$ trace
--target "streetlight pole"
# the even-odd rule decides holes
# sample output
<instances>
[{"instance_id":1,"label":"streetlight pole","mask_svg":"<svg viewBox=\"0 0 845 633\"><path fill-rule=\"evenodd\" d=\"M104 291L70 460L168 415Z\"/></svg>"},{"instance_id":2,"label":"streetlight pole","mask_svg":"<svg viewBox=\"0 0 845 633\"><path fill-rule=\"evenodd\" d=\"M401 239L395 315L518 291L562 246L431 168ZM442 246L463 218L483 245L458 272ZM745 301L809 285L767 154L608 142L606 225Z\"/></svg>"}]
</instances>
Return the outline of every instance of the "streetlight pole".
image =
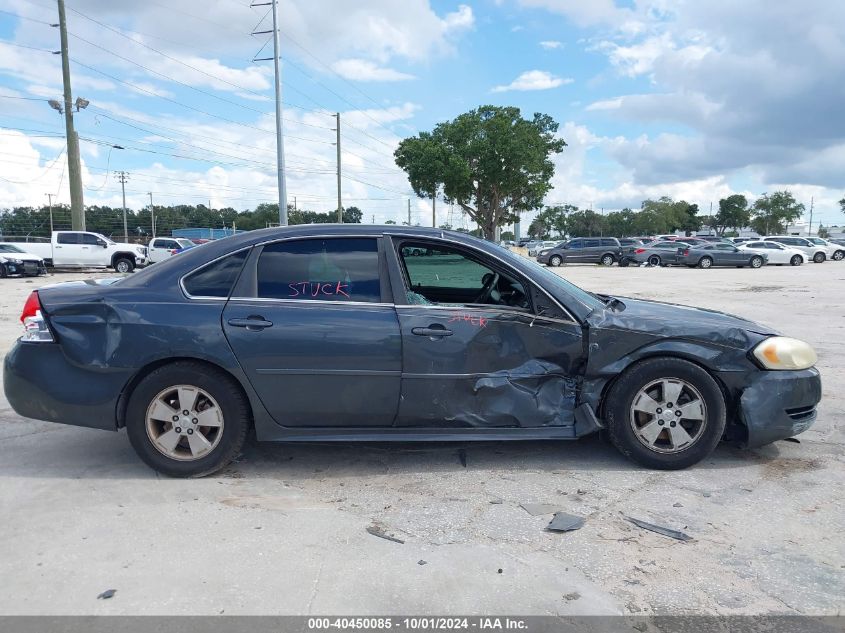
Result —
<instances>
[{"instance_id":1,"label":"streetlight pole","mask_svg":"<svg viewBox=\"0 0 845 633\"><path fill-rule=\"evenodd\" d=\"M154 208L153 201L152 192L148 192L150 200L151 227L151 232L153 240L156 236L155 221Z\"/></svg>"},{"instance_id":2,"label":"streetlight pole","mask_svg":"<svg viewBox=\"0 0 845 633\"><path fill-rule=\"evenodd\" d=\"M52 198L53 194L47 192L48 202L49 209L50 231L51 237L54 230L53 226Z\"/></svg>"}]
</instances>

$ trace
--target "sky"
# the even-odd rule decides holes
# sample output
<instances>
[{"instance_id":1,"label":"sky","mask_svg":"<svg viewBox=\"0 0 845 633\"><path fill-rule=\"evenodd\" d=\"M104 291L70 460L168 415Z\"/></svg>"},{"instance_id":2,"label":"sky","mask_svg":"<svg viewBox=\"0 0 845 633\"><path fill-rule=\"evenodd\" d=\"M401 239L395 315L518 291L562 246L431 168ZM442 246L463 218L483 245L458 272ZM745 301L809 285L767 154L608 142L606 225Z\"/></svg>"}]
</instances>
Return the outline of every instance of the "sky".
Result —
<instances>
[{"instance_id":1,"label":"sky","mask_svg":"<svg viewBox=\"0 0 845 633\"><path fill-rule=\"evenodd\" d=\"M610 212L665 195L698 204L705 213L724 196L739 192L753 199L763 193L788 188L825 225L845 223L837 201L845 195L845 3L826 0L469 0L454 2L443 0L280 0L280 22L288 199L298 207L322 212L337 208L335 112L340 114L343 205L362 208L365 222L405 221L410 198L413 223L431 223L431 201L416 198L391 156L399 141L483 104L518 106L528 118L536 111L552 115L567 146L555 159L556 171L546 204L570 204ZM276 199L273 61L252 61L273 56L269 34L250 35L273 28L267 6L250 7L249 0L66 0L73 93L91 103L74 118L80 136L85 204L121 205L115 170L128 171L127 204L136 209L148 204L150 191L156 204L193 203L245 210ZM46 103L63 94L55 0L0 0L0 207L45 204L48 193L60 202L69 202L62 117ZM459 210L440 203L437 222L473 228Z\"/></svg>"}]
</instances>

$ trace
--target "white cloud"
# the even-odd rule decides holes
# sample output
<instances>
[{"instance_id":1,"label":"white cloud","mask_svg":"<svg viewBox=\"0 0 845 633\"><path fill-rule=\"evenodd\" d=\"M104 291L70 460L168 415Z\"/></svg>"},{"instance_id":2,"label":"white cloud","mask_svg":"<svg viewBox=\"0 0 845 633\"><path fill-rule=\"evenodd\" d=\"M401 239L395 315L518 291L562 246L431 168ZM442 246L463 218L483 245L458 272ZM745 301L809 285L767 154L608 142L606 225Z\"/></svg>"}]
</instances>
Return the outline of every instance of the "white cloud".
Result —
<instances>
[{"instance_id":1,"label":"white cloud","mask_svg":"<svg viewBox=\"0 0 845 633\"><path fill-rule=\"evenodd\" d=\"M563 46L562 42L555 40L547 40L545 41L539 41L539 45L546 50L552 50L561 48Z\"/></svg>"},{"instance_id":2,"label":"white cloud","mask_svg":"<svg viewBox=\"0 0 845 633\"><path fill-rule=\"evenodd\" d=\"M511 84L495 86L492 90L494 92L517 91L529 91L553 89L562 85L572 83L574 80L570 78L564 78L558 77L546 71L534 70L522 72Z\"/></svg>"},{"instance_id":3,"label":"white cloud","mask_svg":"<svg viewBox=\"0 0 845 633\"><path fill-rule=\"evenodd\" d=\"M366 60L358 59L341 59L334 63L332 66L335 71L345 78L355 81L390 82L416 79L413 75L405 73L389 68L378 67L375 63Z\"/></svg>"},{"instance_id":4,"label":"white cloud","mask_svg":"<svg viewBox=\"0 0 845 633\"><path fill-rule=\"evenodd\" d=\"M613 0L518 0L521 5L532 8L542 8L565 16L571 20L577 25L582 27L600 25L622 26L633 20L633 11L629 9L618 7Z\"/></svg>"}]
</instances>

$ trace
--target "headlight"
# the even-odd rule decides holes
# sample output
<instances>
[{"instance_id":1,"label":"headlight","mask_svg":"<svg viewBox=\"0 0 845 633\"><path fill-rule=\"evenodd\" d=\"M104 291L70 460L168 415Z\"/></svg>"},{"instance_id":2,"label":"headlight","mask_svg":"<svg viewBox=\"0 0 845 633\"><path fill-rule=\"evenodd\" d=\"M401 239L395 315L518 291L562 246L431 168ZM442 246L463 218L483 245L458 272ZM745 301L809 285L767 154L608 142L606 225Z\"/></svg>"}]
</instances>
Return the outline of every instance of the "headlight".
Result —
<instances>
[{"instance_id":1,"label":"headlight","mask_svg":"<svg viewBox=\"0 0 845 633\"><path fill-rule=\"evenodd\" d=\"M538 252L538 255L544 255L548 253L552 249L545 249Z\"/></svg>"},{"instance_id":2,"label":"headlight","mask_svg":"<svg viewBox=\"0 0 845 633\"><path fill-rule=\"evenodd\" d=\"M775 370L795 370L806 369L813 366L817 361L817 354L810 345L802 341L792 338L775 336L767 339L756 346L753 351L754 356L766 369Z\"/></svg>"},{"instance_id":3,"label":"headlight","mask_svg":"<svg viewBox=\"0 0 845 633\"><path fill-rule=\"evenodd\" d=\"M7 263L17 264L21 264L24 262L20 259L14 258L8 258L6 259Z\"/></svg>"}]
</instances>

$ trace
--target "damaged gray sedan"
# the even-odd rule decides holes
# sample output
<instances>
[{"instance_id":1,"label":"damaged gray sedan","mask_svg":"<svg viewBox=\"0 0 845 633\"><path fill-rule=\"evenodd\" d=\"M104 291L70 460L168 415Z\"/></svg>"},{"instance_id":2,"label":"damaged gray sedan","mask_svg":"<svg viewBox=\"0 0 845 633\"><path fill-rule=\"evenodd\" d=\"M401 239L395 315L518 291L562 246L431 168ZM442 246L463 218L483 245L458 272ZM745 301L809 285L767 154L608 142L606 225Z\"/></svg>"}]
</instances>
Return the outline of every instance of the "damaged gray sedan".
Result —
<instances>
[{"instance_id":1,"label":"damaged gray sedan","mask_svg":"<svg viewBox=\"0 0 845 633\"><path fill-rule=\"evenodd\" d=\"M683 469L705 458L722 439L753 447L799 434L813 424L822 389L813 348L758 324L718 312L585 292L552 272L494 244L449 231L388 226L310 225L254 231L211 243L125 278L60 284L33 291L21 316L25 333L5 358L4 386L7 399L18 414L37 419L114 431L124 428L138 455L155 470L173 476L199 476L218 470L238 455L250 428L260 440L289 442L575 439L604 429L621 453L649 468Z\"/></svg>"}]
</instances>

